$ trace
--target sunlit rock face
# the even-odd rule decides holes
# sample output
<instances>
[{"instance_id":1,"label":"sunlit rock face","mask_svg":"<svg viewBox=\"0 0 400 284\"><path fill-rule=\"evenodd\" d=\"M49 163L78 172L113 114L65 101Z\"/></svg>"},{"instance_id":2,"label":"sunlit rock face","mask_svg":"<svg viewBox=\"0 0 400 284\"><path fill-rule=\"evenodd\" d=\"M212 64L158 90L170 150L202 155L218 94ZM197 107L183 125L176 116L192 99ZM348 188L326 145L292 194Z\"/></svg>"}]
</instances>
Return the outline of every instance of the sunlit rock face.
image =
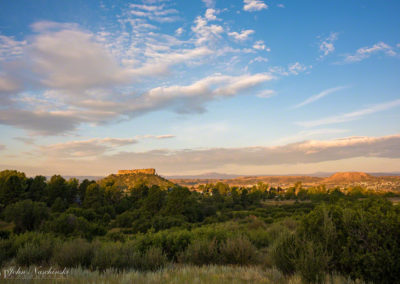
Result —
<instances>
[{"instance_id":1,"label":"sunlit rock face","mask_svg":"<svg viewBox=\"0 0 400 284\"><path fill-rule=\"evenodd\" d=\"M142 169L124 170L119 170L117 174L119 175L130 174L149 174L153 175L157 172L156 171L154 168L151 168L147 169Z\"/></svg>"}]
</instances>

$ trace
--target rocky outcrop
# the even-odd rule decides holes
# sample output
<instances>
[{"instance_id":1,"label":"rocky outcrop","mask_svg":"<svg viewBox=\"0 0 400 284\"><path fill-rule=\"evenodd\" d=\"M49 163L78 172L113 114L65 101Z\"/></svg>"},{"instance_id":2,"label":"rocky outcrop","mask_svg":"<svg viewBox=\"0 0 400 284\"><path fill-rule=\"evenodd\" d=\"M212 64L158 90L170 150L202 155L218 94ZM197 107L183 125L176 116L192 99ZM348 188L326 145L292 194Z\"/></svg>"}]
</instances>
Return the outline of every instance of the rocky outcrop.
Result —
<instances>
[{"instance_id":1,"label":"rocky outcrop","mask_svg":"<svg viewBox=\"0 0 400 284\"><path fill-rule=\"evenodd\" d=\"M153 168L150 168L146 169L142 169L124 170L119 170L117 174L119 175L132 174L147 174L154 175L156 174L156 170Z\"/></svg>"}]
</instances>

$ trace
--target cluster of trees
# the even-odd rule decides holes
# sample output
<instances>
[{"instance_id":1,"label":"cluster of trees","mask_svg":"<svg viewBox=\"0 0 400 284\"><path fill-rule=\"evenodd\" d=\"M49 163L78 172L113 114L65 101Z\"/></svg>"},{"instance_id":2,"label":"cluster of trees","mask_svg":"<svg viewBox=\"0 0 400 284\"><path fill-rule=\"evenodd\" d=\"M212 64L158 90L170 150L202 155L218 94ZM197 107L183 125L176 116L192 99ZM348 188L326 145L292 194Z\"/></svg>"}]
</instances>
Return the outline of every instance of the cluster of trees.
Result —
<instances>
[{"instance_id":1,"label":"cluster of trees","mask_svg":"<svg viewBox=\"0 0 400 284\"><path fill-rule=\"evenodd\" d=\"M65 236L77 236L89 239L97 235L104 235L110 229L114 227L126 228L129 233L145 232L151 229L156 231L178 226L185 226L195 223L219 221L221 215L216 213L234 210L243 210L252 206L257 206L265 196L259 189L250 192L246 189L223 191L219 185L212 190L212 194L203 194L191 191L186 188L177 186L164 190L157 186L148 187L144 184L139 184L127 191L123 191L110 180L99 183L93 181L85 180L80 183L75 179L66 180L58 175L53 176L47 181L45 177L39 176L28 178L23 173L8 170L0 172L0 210L5 221L14 223L14 232L21 233L26 231L39 230Z\"/></svg>"}]
</instances>

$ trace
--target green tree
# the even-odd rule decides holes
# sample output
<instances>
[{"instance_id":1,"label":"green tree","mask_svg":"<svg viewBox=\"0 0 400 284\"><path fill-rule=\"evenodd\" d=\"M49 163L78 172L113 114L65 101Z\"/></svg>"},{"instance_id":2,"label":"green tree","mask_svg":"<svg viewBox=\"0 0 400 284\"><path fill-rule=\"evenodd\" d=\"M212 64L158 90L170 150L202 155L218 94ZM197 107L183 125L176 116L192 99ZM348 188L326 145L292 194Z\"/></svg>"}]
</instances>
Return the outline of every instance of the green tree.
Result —
<instances>
[{"instance_id":1,"label":"green tree","mask_svg":"<svg viewBox=\"0 0 400 284\"><path fill-rule=\"evenodd\" d=\"M28 181L29 186L27 196L27 198L32 200L35 201L45 201L46 188L47 186L46 181L46 177L42 176L35 176L35 178L30 178Z\"/></svg>"},{"instance_id":2,"label":"green tree","mask_svg":"<svg viewBox=\"0 0 400 284\"><path fill-rule=\"evenodd\" d=\"M163 214L171 216L176 215L183 214L188 205L189 198L191 194L191 193L187 188L179 187L175 187L173 190L168 193L166 203L164 208L163 209Z\"/></svg>"},{"instance_id":3,"label":"green tree","mask_svg":"<svg viewBox=\"0 0 400 284\"><path fill-rule=\"evenodd\" d=\"M45 221L49 216L48 208L45 203L39 202L34 202L30 200L23 200L10 205L6 207L4 214L7 221L12 221L15 225L14 230L18 233L34 230L39 228L43 221Z\"/></svg>"},{"instance_id":4,"label":"green tree","mask_svg":"<svg viewBox=\"0 0 400 284\"><path fill-rule=\"evenodd\" d=\"M62 176L58 175L53 175L55 176L52 176L48 183L47 190L47 203L50 207L58 197L65 201L68 189L66 181Z\"/></svg>"},{"instance_id":5,"label":"green tree","mask_svg":"<svg viewBox=\"0 0 400 284\"><path fill-rule=\"evenodd\" d=\"M150 189L147 196L144 201L143 203L143 207L142 208L150 213L155 214L160 211L164 204L166 195L165 191L161 190L159 186L153 185Z\"/></svg>"},{"instance_id":6,"label":"green tree","mask_svg":"<svg viewBox=\"0 0 400 284\"><path fill-rule=\"evenodd\" d=\"M23 199L24 194L27 189L27 179L24 173L12 170L6 170L1 172L0 173L0 203L4 206L18 201Z\"/></svg>"}]
</instances>

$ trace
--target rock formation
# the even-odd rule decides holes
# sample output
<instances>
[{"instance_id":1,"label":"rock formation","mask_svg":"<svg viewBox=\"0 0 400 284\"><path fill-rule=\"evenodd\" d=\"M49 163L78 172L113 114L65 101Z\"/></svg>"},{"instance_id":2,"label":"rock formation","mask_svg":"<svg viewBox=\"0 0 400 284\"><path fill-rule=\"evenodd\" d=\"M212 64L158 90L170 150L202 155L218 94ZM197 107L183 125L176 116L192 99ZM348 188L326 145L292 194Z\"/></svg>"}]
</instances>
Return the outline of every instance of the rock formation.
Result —
<instances>
[{"instance_id":1,"label":"rock formation","mask_svg":"<svg viewBox=\"0 0 400 284\"><path fill-rule=\"evenodd\" d=\"M146 169L142 169L124 170L119 170L117 174L119 175L130 174L146 174L155 175L156 173L155 169L153 168L150 168Z\"/></svg>"}]
</instances>

